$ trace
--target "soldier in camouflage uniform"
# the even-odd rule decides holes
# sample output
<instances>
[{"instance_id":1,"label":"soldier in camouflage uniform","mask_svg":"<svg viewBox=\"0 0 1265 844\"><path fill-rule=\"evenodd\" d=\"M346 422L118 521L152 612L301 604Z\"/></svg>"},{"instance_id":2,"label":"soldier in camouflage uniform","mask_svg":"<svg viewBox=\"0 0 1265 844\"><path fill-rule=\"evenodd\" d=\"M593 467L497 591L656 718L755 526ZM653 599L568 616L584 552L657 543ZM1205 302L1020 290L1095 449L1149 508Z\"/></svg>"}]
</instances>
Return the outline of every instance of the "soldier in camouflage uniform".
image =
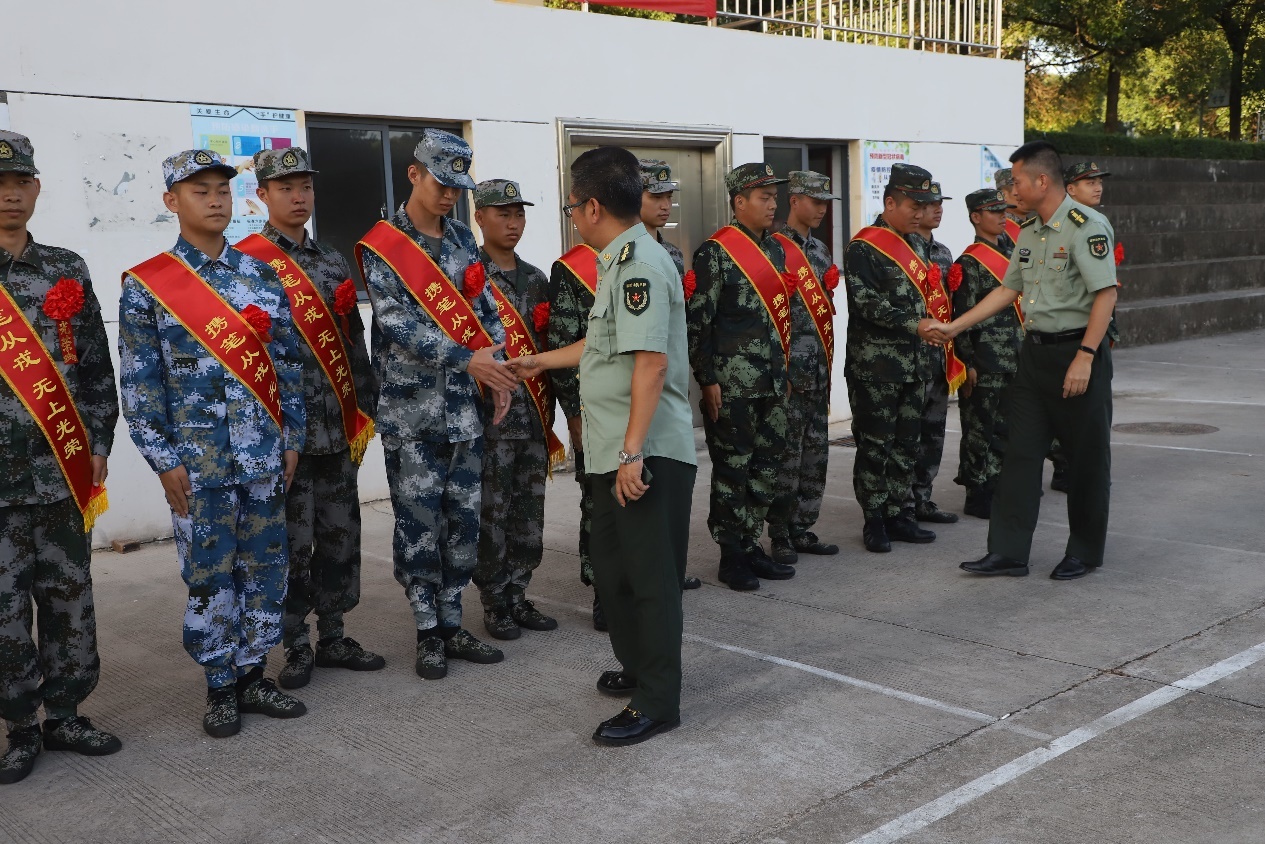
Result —
<instances>
[{"instance_id":1,"label":"soldier in camouflage uniform","mask_svg":"<svg viewBox=\"0 0 1265 844\"><path fill-rule=\"evenodd\" d=\"M119 334L123 407L134 443L159 478L171 509L178 556L189 594L184 627L184 649L204 668L209 693L202 727L212 737L227 737L240 730L240 712L256 712L279 718L296 718L306 711L302 703L278 690L263 674L267 652L280 641L288 570L285 493L307 439L299 342L281 280L271 268L229 246L222 235L231 218L231 179L238 174L213 151L191 150L168 157L163 163L166 208L178 217L181 234L171 253L235 310L263 309L271 325L262 337L275 374L284 426L281 430L260 400L202 344L206 335L189 330L137 277L153 278L139 266L125 275L121 294Z\"/></svg>"},{"instance_id":2,"label":"soldier in camouflage uniform","mask_svg":"<svg viewBox=\"0 0 1265 844\"><path fill-rule=\"evenodd\" d=\"M778 475L778 495L767 515L772 557L776 562L790 564L797 562L799 553L837 555L839 546L821 542L811 530L819 516L824 493L828 458L828 423L831 375L827 356L814 321L801 295L792 295L792 342L790 358L791 392L787 403L788 447L785 460ZM795 242L806 256L814 275L833 302L833 295L825 279L834 262L825 244L811 233L822 223L831 202L841 198L831 194L829 177L812 171L792 171L789 175L789 214L781 233Z\"/></svg>"},{"instance_id":3,"label":"soldier in camouflage uniform","mask_svg":"<svg viewBox=\"0 0 1265 844\"><path fill-rule=\"evenodd\" d=\"M929 318L923 297L898 264L861 239L852 240L845 251L844 272L849 310L845 370L857 452L854 464L854 492L864 514L863 540L869 552L890 552L892 540L920 543L933 542L935 534L918 526L913 512L905 509L905 500L912 485L927 382L944 377L944 368L929 341L934 320ZM930 173L921 167L900 163L894 165L884 193L884 210L872 225L892 230L903 237L917 257L927 263L927 243L915 234L927 203L933 200Z\"/></svg>"},{"instance_id":4,"label":"soldier in camouflage uniform","mask_svg":"<svg viewBox=\"0 0 1265 844\"><path fill-rule=\"evenodd\" d=\"M446 677L448 657L487 665L501 661L504 655L462 629L461 594L475 569L480 523L484 413L478 382L494 394L498 414L504 412L517 381L494 356L502 348L504 334L490 289L484 284L477 290L464 291L468 269L482 267L475 238L467 226L447 216L462 190L475 187L468 174L472 153L464 139L447 132L426 128L407 172L413 191L389 221L422 249L469 300L482 326L496 345L475 352L451 339L410 293L406 281L384 260L368 248L359 254L374 313L371 344L380 386L377 423L386 453L386 467L395 519L393 546L394 572L411 605L417 628L416 673L427 680Z\"/></svg>"},{"instance_id":5,"label":"soldier in camouflage uniform","mask_svg":"<svg viewBox=\"0 0 1265 844\"><path fill-rule=\"evenodd\" d=\"M1008 308L957 337L954 344L958 356L968 368L968 380L959 393L961 436L959 469L955 482L967 488L964 513L984 519L990 518L993 492L1000 473L1007 439L1008 391L1016 370L1023 329L1015 309ZM1001 190L983 189L968 194L966 204L977 242L992 246L1008 259L1014 250L1007 240L1003 242L1005 215L1010 206ZM964 254L957 259L949 277L954 314L966 313L1001 283L976 257Z\"/></svg>"},{"instance_id":6,"label":"soldier in camouflage uniform","mask_svg":"<svg viewBox=\"0 0 1265 844\"><path fill-rule=\"evenodd\" d=\"M482 476L482 517L478 547L478 561L473 576L483 602L485 627L494 638L506 640L518 639L522 628L538 631L556 630L558 621L540 612L525 594L533 573L542 560L545 487L550 462L544 424L552 422L552 398L544 422L525 386L512 393L508 410L500 424L485 424ZM545 350L549 281L539 269L521 259L514 250L525 228L525 206L535 205L523 198L519 183L496 178L479 183L475 189L476 221L483 235L484 246L480 254L488 278L518 313L537 351ZM490 420L496 412L492 395L485 396L485 417Z\"/></svg>"},{"instance_id":7,"label":"soldier in camouflage uniform","mask_svg":"<svg viewBox=\"0 0 1265 844\"><path fill-rule=\"evenodd\" d=\"M921 413L921 426L918 450L914 471L914 481L905 502L906 510L912 509L918 521L946 524L958 522L958 515L940 509L931 499L934 481L938 474L943 452L948 410L949 394L948 383L945 377L937 377L928 382ZM943 201L952 198L943 196L939 182L933 181L930 187L934 198L926 204L916 235L925 242L929 259L929 270L933 264L938 273L941 285L946 285L953 256L948 247L934 238L934 230L941 225L943 213ZM939 373L945 372L945 353L942 347L934 347L931 352L936 358Z\"/></svg>"},{"instance_id":8,"label":"soldier in camouflage uniform","mask_svg":"<svg viewBox=\"0 0 1265 844\"><path fill-rule=\"evenodd\" d=\"M673 180L671 170L667 162L655 159L639 159L643 191L641 221L646 227L648 232L668 253L680 276L685 274L684 258L682 252L675 244L663 238L661 230L667 223L671 217L673 194L679 187L679 183Z\"/></svg>"},{"instance_id":9,"label":"soldier in camouflage uniform","mask_svg":"<svg viewBox=\"0 0 1265 844\"><path fill-rule=\"evenodd\" d=\"M0 478L0 710L8 729L8 748L0 760L0 785L18 782L29 774L42 747L102 756L120 750L120 741L78 714L78 707L96 687L100 668L90 570L91 540L85 522L45 434L6 379L0 381L0 460L6 468ZM85 425L94 483L104 483L119 410L106 332L86 263L74 252L37 243L26 229L40 190L30 139L16 133L0 131L0 236L0 283L39 337L45 349L15 348L11 326L20 320L7 303L0 303L0 349L10 355L52 358L64 378L73 403ZM43 312L47 294L62 279L74 279L83 287L83 307L69 320L78 363L64 361L56 323ZM39 647L32 636L32 600L39 611ZM46 709L42 740L38 708Z\"/></svg>"},{"instance_id":10,"label":"soldier in camouflage uniform","mask_svg":"<svg viewBox=\"0 0 1265 844\"><path fill-rule=\"evenodd\" d=\"M759 578L787 579L795 575L794 567L772 561L759 544L787 448L787 394L789 386L786 357L778 330L754 284L720 243L709 238L694 252L692 264L697 286L687 301L690 364L703 393L701 406L712 465L709 528L721 551L718 579L737 591L759 588ZM740 165L725 177L734 217L731 226L758 246L778 273L785 274L785 251L771 233L776 207L776 185L785 183L765 162Z\"/></svg>"},{"instance_id":11,"label":"soldier in camouflage uniform","mask_svg":"<svg viewBox=\"0 0 1265 844\"><path fill-rule=\"evenodd\" d=\"M358 470L346 433L340 399L308 342L300 338L307 431L304 449L286 499L290 570L283 626L286 663L277 680L283 689L299 688L308 684L314 665L372 672L385 667L385 660L344 635L343 617L359 603L361 558L360 550L361 520L357 478ZM299 147L259 151L254 157L258 197L268 206L269 220L260 234L289 255L308 277L334 314L336 289L350 282L350 270L343 256L309 236L304 228L312 214L314 197L313 171L307 151ZM346 327L350 333L343 338L358 405L371 418L378 388L365 344L363 323L358 307L346 312ZM310 641L307 616L316 612L318 640L314 654Z\"/></svg>"},{"instance_id":12,"label":"soldier in camouflage uniform","mask_svg":"<svg viewBox=\"0 0 1265 844\"><path fill-rule=\"evenodd\" d=\"M576 479L581 491L578 545L581 582L587 586L594 586L593 572L589 549L592 520L592 495L588 488L581 432L581 406L579 389L578 368L552 370L549 374L553 393L561 407L567 422L573 455ZM588 288L561 259L552 264L549 282L549 296L550 306L547 336L548 349L564 348L586 337L588 317L594 302L594 295ZM596 589L593 600L593 625L596 630L606 632L607 626ZM589 260L590 253L585 252L584 259ZM590 258L596 263L596 254Z\"/></svg>"}]
</instances>

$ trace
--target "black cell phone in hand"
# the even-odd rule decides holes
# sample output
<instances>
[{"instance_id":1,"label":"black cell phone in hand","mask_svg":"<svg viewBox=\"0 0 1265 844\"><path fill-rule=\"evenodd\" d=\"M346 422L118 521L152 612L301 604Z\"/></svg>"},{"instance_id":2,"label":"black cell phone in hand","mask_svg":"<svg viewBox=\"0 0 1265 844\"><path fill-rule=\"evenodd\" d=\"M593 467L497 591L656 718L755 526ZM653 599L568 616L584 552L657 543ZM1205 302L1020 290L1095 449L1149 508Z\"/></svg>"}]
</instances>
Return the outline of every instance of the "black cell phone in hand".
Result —
<instances>
[{"instance_id":1,"label":"black cell phone in hand","mask_svg":"<svg viewBox=\"0 0 1265 844\"><path fill-rule=\"evenodd\" d=\"M641 479L643 484L650 485L653 475L643 462ZM612 497L617 497L617 484L612 482L611 491Z\"/></svg>"}]
</instances>

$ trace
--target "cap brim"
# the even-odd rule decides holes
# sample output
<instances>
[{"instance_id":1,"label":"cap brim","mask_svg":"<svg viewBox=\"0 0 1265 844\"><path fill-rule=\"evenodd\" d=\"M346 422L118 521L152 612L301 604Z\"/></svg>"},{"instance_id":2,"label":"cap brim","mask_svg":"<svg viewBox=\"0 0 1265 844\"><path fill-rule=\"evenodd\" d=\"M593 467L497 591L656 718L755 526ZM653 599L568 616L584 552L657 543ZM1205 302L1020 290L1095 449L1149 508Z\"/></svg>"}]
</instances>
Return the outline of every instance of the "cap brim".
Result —
<instances>
[{"instance_id":1,"label":"cap brim","mask_svg":"<svg viewBox=\"0 0 1265 844\"><path fill-rule=\"evenodd\" d=\"M679 189L679 182L662 182L654 186L645 188L646 191L652 194L658 194L674 192Z\"/></svg>"},{"instance_id":2,"label":"cap brim","mask_svg":"<svg viewBox=\"0 0 1265 844\"><path fill-rule=\"evenodd\" d=\"M476 184L468 174L442 175L436 173L428 167L428 171L442 186L473 190L476 188Z\"/></svg>"},{"instance_id":3,"label":"cap brim","mask_svg":"<svg viewBox=\"0 0 1265 844\"><path fill-rule=\"evenodd\" d=\"M731 196L749 189L787 183L789 182L789 178L780 178L772 176L766 176L739 186L730 191Z\"/></svg>"},{"instance_id":4,"label":"cap brim","mask_svg":"<svg viewBox=\"0 0 1265 844\"><path fill-rule=\"evenodd\" d=\"M13 172L22 173L28 175L39 175L39 170L32 165L19 165L4 166L0 166L0 172Z\"/></svg>"},{"instance_id":5,"label":"cap brim","mask_svg":"<svg viewBox=\"0 0 1265 844\"><path fill-rule=\"evenodd\" d=\"M201 173L208 171L216 171L221 173L231 180L239 175L237 169L229 164L219 163L201 167L184 177L171 183L170 187L187 180Z\"/></svg>"},{"instance_id":6,"label":"cap brim","mask_svg":"<svg viewBox=\"0 0 1265 844\"><path fill-rule=\"evenodd\" d=\"M1004 212L1005 210L1018 207L1014 205L1006 203L999 203L995 202L980 206L971 210L978 211L983 211Z\"/></svg>"},{"instance_id":7,"label":"cap brim","mask_svg":"<svg viewBox=\"0 0 1265 844\"><path fill-rule=\"evenodd\" d=\"M482 203L483 204L476 203L476 209L488 207L511 206L515 205L530 206L534 206L535 203L519 199L507 199L503 201L497 201Z\"/></svg>"},{"instance_id":8,"label":"cap brim","mask_svg":"<svg viewBox=\"0 0 1265 844\"><path fill-rule=\"evenodd\" d=\"M798 192L792 191L790 195L801 195L813 199L825 201L836 200L841 200L841 197L821 192L816 192L802 191Z\"/></svg>"},{"instance_id":9,"label":"cap brim","mask_svg":"<svg viewBox=\"0 0 1265 844\"><path fill-rule=\"evenodd\" d=\"M944 199L928 191L912 190L898 187L894 190L898 190L910 198L918 202L927 203Z\"/></svg>"}]
</instances>

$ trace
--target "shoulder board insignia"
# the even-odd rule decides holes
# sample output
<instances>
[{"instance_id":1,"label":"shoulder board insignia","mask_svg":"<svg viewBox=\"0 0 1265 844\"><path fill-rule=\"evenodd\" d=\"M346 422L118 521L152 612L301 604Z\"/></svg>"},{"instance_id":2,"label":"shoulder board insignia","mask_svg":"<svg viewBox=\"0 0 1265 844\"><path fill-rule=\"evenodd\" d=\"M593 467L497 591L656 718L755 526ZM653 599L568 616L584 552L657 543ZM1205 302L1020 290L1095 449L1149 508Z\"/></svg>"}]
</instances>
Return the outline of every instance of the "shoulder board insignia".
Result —
<instances>
[{"instance_id":1,"label":"shoulder board insignia","mask_svg":"<svg viewBox=\"0 0 1265 844\"><path fill-rule=\"evenodd\" d=\"M1068 216L1077 226L1081 226L1088 222L1088 217L1081 212L1077 208L1073 208L1068 211Z\"/></svg>"},{"instance_id":2,"label":"shoulder board insignia","mask_svg":"<svg viewBox=\"0 0 1265 844\"><path fill-rule=\"evenodd\" d=\"M1037 217L1034 216L1027 219L1020 223L1020 228L1026 227L1034 223Z\"/></svg>"},{"instance_id":3,"label":"shoulder board insignia","mask_svg":"<svg viewBox=\"0 0 1265 844\"><path fill-rule=\"evenodd\" d=\"M618 258L618 263L623 263L630 259L633 253L634 247L634 243L630 241L623 246Z\"/></svg>"}]
</instances>

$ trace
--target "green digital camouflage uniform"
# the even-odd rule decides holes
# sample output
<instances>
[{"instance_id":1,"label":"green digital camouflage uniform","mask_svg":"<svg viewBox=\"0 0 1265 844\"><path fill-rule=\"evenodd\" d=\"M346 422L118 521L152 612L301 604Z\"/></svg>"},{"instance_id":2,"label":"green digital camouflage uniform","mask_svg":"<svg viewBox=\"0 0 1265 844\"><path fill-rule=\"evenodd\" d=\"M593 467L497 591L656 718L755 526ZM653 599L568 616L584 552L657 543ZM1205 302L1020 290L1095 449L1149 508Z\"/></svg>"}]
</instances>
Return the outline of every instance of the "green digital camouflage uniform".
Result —
<instances>
[{"instance_id":1,"label":"green digital camouflage uniform","mask_svg":"<svg viewBox=\"0 0 1265 844\"><path fill-rule=\"evenodd\" d=\"M0 380L0 489L0 714L12 727L33 725L42 703L50 719L68 718L95 688L100 674L90 565L91 543L84 521L45 436L6 381ZM114 373L100 309L85 262L74 252L36 243L30 236L23 252L15 256L0 248L0 282L37 333L61 373L85 425L85 449L94 455L109 456L119 412ZM46 293L63 278L81 282L85 306L69 320L79 363L64 362L56 323L42 311ZM14 346L8 325L18 317L4 304L0 308L0 349L12 354L30 350ZM19 135L0 133L0 141L23 154ZM35 616L38 612L39 645L31 635Z\"/></svg>"},{"instance_id":2,"label":"green digital camouflage uniform","mask_svg":"<svg viewBox=\"0 0 1265 844\"><path fill-rule=\"evenodd\" d=\"M943 455L949 400L949 392L945 369L945 353L942 347L931 347L931 353L935 360L937 376L927 382L922 401L920 433L917 454L915 459L913 483L905 500L905 510L911 509L919 515L936 507L931 499L934 481L938 474ZM953 258L952 251L934 238L925 242L929 258L928 269L933 265L940 269L941 285L946 285Z\"/></svg>"},{"instance_id":3,"label":"green digital camouflage uniform","mask_svg":"<svg viewBox=\"0 0 1265 844\"><path fill-rule=\"evenodd\" d=\"M666 161L655 159L638 159L643 191L653 194L673 193L679 188L679 183L672 178L671 168ZM668 253L679 276L683 277L685 273L684 256L677 246L664 238L661 231L655 231L656 240Z\"/></svg>"}]
</instances>

